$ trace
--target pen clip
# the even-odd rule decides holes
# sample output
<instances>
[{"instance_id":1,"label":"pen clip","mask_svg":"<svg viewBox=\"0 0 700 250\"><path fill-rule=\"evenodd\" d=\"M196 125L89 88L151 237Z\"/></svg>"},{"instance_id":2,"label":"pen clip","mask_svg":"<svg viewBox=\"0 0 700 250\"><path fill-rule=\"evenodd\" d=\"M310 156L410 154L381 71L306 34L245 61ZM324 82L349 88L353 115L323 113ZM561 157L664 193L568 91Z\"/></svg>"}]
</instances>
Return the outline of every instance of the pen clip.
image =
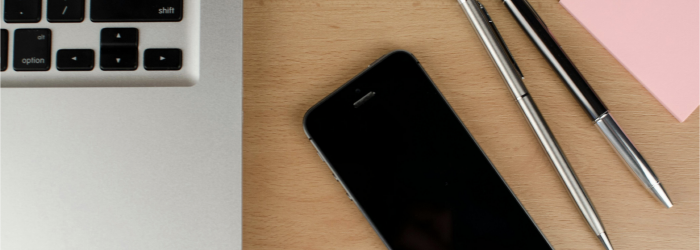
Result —
<instances>
[{"instance_id":1,"label":"pen clip","mask_svg":"<svg viewBox=\"0 0 700 250\"><path fill-rule=\"evenodd\" d=\"M499 32L495 24L490 17L490 16L483 5L477 1L482 12L487 19L487 20L494 31L501 44L502 44L506 51L508 55L510 60L513 64L515 68L524 80L524 76L521 71L519 67L513 57L510 51Z\"/></svg>"}]
</instances>

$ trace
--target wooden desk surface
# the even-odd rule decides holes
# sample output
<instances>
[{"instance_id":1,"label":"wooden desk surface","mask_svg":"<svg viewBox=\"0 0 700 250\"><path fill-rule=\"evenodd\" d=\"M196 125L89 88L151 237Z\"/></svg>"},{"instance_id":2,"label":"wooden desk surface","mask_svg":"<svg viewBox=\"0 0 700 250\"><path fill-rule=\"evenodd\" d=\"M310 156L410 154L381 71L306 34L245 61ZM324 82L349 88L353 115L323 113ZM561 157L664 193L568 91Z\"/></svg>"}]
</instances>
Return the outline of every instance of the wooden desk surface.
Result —
<instances>
[{"instance_id":1,"label":"wooden desk surface","mask_svg":"<svg viewBox=\"0 0 700 250\"><path fill-rule=\"evenodd\" d=\"M386 53L396 49L404 49L414 53L533 218L556 249L603 249L577 209L471 26L455 0L246 0L244 14L244 191L243 224L244 249L385 249L383 244L357 208L348 198L327 167L319 158L303 132L302 119L307 109ZM555 0L534 0L530 1L566 51L652 166L675 203L673 209L666 209L646 191L588 119L581 108L499 0L486 0L482 3L487 7L525 76L525 83L562 147L595 206L616 249L698 249L699 147L699 118L697 109L683 124L677 121Z\"/></svg>"}]
</instances>

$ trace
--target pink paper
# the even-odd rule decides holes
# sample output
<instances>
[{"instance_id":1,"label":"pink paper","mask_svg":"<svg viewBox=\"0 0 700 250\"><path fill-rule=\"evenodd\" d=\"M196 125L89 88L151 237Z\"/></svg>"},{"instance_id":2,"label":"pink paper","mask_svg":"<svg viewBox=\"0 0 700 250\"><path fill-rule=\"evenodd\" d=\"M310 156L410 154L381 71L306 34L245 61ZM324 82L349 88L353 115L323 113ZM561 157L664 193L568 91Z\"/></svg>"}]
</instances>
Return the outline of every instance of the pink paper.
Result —
<instances>
[{"instance_id":1,"label":"pink paper","mask_svg":"<svg viewBox=\"0 0 700 250\"><path fill-rule=\"evenodd\" d=\"M671 1L645 0L624 1L620 0L560 0L561 4L671 113L677 119L682 123L697 108L700 103L699 21L700 5L698 0L675 0Z\"/></svg>"}]
</instances>

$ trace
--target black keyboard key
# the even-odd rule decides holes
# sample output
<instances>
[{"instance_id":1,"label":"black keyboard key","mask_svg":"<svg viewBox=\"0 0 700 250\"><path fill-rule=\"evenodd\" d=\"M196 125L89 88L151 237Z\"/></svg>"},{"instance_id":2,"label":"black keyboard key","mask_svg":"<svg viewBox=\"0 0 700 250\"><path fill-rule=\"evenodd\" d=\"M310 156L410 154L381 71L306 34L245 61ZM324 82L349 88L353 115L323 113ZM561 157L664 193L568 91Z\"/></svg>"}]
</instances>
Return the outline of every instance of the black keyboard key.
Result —
<instances>
[{"instance_id":1,"label":"black keyboard key","mask_svg":"<svg viewBox=\"0 0 700 250\"><path fill-rule=\"evenodd\" d=\"M103 28L101 31L101 46L130 46L134 47L138 46L139 36L138 29L134 28Z\"/></svg>"},{"instance_id":2,"label":"black keyboard key","mask_svg":"<svg viewBox=\"0 0 700 250\"><path fill-rule=\"evenodd\" d=\"M94 51L91 49L62 49L58 50L56 58L56 68L60 71L91 71L94 67Z\"/></svg>"},{"instance_id":3,"label":"black keyboard key","mask_svg":"<svg viewBox=\"0 0 700 250\"><path fill-rule=\"evenodd\" d=\"M48 29L17 29L14 33L14 46L13 67L15 71L46 71L50 69L51 61L51 31Z\"/></svg>"},{"instance_id":4,"label":"black keyboard key","mask_svg":"<svg viewBox=\"0 0 700 250\"><path fill-rule=\"evenodd\" d=\"M139 36L138 29L134 28L103 28L101 31L101 37L100 66L102 70L135 70L138 66L138 42Z\"/></svg>"},{"instance_id":5,"label":"black keyboard key","mask_svg":"<svg viewBox=\"0 0 700 250\"><path fill-rule=\"evenodd\" d=\"M118 1L110 0L91 0L90 7L90 17L93 22L166 22L181 21L183 16L183 0L152 0L148 1L142 0L122 0Z\"/></svg>"},{"instance_id":6,"label":"black keyboard key","mask_svg":"<svg viewBox=\"0 0 700 250\"><path fill-rule=\"evenodd\" d=\"M100 68L103 70L136 70L138 65L138 49L135 47L102 47L100 53Z\"/></svg>"},{"instance_id":7,"label":"black keyboard key","mask_svg":"<svg viewBox=\"0 0 700 250\"><path fill-rule=\"evenodd\" d=\"M5 71L7 69L8 53L8 42L9 34L7 30L2 28L1 33L1 48L0 52L1 62L1 71Z\"/></svg>"},{"instance_id":8,"label":"black keyboard key","mask_svg":"<svg viewBox=\"0 0 700 250\"><path fill-rule=\"evenodd\" d=\"M5 22L10 23L36 23L40 21L41 17L41 0L4 0L4 18Z\"/></svg>"},{"instance_id":9,"label":"black keyboard key","mask_svg":"<svg viewBox=\"0 0 700 250\"><path fill-rule=\"evenodd\" d=\"M147 49L144 53L144 68L147 70L180 70L182 65L182 51L179 49Z\"/></svg>"},{"instance_id":10,"label":"black keyboard key","mask_svg":"<svg viewBox=\"0 0 700 250\"><path fill-rule=\"evenodd\" d=\"M47 0L47 20L50 22L82 22L84 19L84 6L85 0Z\"/></svg>"}]
</instances>

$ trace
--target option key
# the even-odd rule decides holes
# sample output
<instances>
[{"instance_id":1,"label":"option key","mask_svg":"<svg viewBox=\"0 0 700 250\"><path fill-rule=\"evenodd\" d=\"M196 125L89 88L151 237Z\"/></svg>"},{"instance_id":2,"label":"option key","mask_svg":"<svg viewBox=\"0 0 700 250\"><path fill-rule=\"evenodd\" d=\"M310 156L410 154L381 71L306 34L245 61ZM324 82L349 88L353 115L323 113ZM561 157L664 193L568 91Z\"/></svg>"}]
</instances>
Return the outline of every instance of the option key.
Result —
<instances>
[{"instance_id":1,"label":"option key","mask_svg":"<svg viewBox=\"0 0 700 250\"><path fill-rule=\"evenodd\" d=\"M15 71L47 71L50 69L51 61L51 31L48 29L17 29L14 33L14 46L13 67Z\"/></svg>"}]
</instances>

